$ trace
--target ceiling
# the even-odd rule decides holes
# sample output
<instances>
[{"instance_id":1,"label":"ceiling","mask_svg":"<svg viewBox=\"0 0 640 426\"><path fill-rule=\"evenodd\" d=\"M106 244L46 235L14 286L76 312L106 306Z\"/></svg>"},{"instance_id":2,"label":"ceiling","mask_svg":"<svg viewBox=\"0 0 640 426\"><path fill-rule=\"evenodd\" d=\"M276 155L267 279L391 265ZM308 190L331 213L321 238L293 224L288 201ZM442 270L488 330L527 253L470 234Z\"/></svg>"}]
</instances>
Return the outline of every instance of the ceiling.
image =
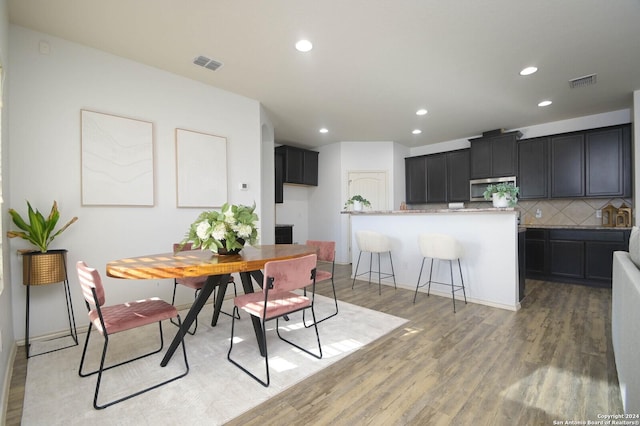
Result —
<instances>
[{"instance_id":1,"label":"ceiling","mask_svg":"<svg viewBox=\"0 0 640 426\"><path fill-rule=\"evenodd\" d=\"M483 132L500 128L505 130L632 107L632 91L640 89L640 0L481 0L53 0L8 0L10 22L92 47L261 101L273 123L277 141L305 147L315 147L340 141L394 141L410 147L476 136ZM596 85L570 89L568 80L596 73ZM199 54L224 63L216 72L192 63ZM299 53L293 46L301 38L309 39L315 47L308 53ZM526 78L518 74L525 66L538 66L538 72ZM547 98L554 104L543 108L536 105ZM429 110L425 117L414 114L420 107ZM413 129L422 129L422 134L412 135ZM321 126L330 131L320 135Z\"/></svg>"}]
</instances>

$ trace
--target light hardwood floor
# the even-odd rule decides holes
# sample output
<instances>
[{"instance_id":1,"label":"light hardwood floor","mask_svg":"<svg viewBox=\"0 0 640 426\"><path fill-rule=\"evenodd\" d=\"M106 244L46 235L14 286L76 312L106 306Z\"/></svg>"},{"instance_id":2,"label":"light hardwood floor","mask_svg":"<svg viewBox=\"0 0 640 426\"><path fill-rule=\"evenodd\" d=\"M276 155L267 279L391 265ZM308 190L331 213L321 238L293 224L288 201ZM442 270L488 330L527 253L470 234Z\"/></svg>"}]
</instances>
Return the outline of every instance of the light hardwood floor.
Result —
<instances>
[{"instance_id":1,"label":"light hardwood floor","mask_svg":"<svg viewBox=\"0 0 640 426\"><path fill-rule=\"evenodd\" d=\"M457 303L457 314L453 313L451 299L420 293L414 306L412 291L384 286L379 297L376 284L358 281L352 291L349 266L337 266L338 299L409 319L408 323L319 373L285 391L263 404L231 421L229 425L290 425L325 424L382 425L552 425L554 420L598 420L597 415L623 413L611 344L610 321L611 290L529 280L521 310L514 312L473 304ZM23 352L19 351L14 368L7 420L8 425L20 425L26 366ZM329 286L322 283L318 292L330 296Z\"/></svg>"}]
</instances>

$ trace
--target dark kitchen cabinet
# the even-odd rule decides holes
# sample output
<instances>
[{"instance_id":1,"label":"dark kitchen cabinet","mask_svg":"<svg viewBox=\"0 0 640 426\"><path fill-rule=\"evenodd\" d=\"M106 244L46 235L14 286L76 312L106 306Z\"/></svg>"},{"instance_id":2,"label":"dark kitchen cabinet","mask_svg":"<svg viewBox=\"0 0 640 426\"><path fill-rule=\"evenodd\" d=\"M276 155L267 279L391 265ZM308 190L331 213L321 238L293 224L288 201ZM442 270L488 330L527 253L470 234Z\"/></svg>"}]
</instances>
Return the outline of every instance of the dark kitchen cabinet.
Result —
<instances>
[{"instance_id":1,"label":"dark kitchen cabinet","mask_svg":"<svg viewBox=\"0 0 640 426\"><path fill-rule=\"evenodd\" d=\"M550 275L560 278L567 278L580 279L584 277L584 243L581 241L576 241L558 240L551 237L549 241L549 260L550 258L549 271Z\"/></svg>"},{"instance_id":2,"label":"dark kitchen cabinet","mask_svg":"<svg viewBox=\"0 0 640 426\"><path fill-rule=\"evenodd\" d=\"M616 196L631 197L631 129L629 125L608 128L587 131L585 135L585 147L586 161L585 165L586 185L586 197Z\"/></svg>"},{"instance_id":3,"label":"dark kitchen cabinet","mask_svg":"<svg viewBox=\"0 0 640 426\"><path fill-rule=\"evenodd\" d=\"M427 203L443 203L447 202L447 158L445 153L429 155L426 158L426 177L427 199Z\"/></svg>"},{"instance_id":4,"label":"dark kitchen cabinet","mask_svg":"<svg viewBox=\"0 0 640 426\"><path fill-rule=\"evenodd\" d=\"M293 225L275 225L275 244L293 244Z\"/></svg>"},{"instance_id":5,"label":"dark kitchen cabinet","mask_svg":"<svg viewBox=\"0 0 640 426\"><path fill-rule=\"evenodd\" d=\"M476 179L494 177L499 177L516 176L518 164L517 149L517 140L521 137L521 133L517 131L515 132L501 133L497 135L483 137L470 140L471 144L470 153L470 179Z\"/></svg>"},{"instance_id":6,"label":"dark kitchen cabinet","mask_svg":"<svg viewBox=\"0 0 640 426\"><path fill-rule=\"evenodd\" d=\"M287 183L314 186L318 186L318 152L284 145L275 149L276 155L282 155L282 169L283 183ZM276 168L278 165L276 156L276 158Z\"/></svg>"},{"instance_id":7,"label":"dark kitchen cabinet","mask_svg":"<svg viewBox=\"0 0 640 426\"><path fill-rule=\"evenodd\" d=\"M276 150L275 155L275 203L283 203L283 197L284 169L284 161L283 154Z\"/></svg>"},{"instance_id":8,"label":"dark kitchen cabinet","mask_svg":"<svg viewBox=\"0 0 640 426\"><path fill-rule=\"evenodd\" d=\"M548 198L548 184L549 180L548 165L549 161L548 154L549 139L545 137L518 141L518 168L519 172L517 180L517 184L520 188L519 195L520 199Z\"/></svg>"},{"instance_id":9,"label":"dark kitchen cabinet","mask_svg":"<svg viewBox=\"0 0 640 426\"><path fill-rule=\"evenodd\" d=\"M447 175L448 183L447 188L448 202L465 202L470 200L470 192L469 182L470 178L469 163L470 154L469 149L461 149L463 150L452 151L447 153Z\"/></svg>"},{"instance_id":10,"label":"dark kitchen cabinet","mask_svg":"<svg viewBox=\"0 0 640 426\"><path fill-rule=\"evenodd\" d=\"M417 204L426 203L427 199L426 192L426 156L419 156L417 157L409 157L405 158L405 178L406 204Z\"/></svg>"},{"instance_id":11,"label":"dark kitchen cabinet","mask_svg":"<svg viewBox=\"0 0 640 426\"><path fill-rule=\"evenodd\" d=\"M613 229L609 230L595 229L580 229L560 228L540 229L527 229L526 236L526 270L527 278L558 282L581 284L600 287L611 287L613 251L627 251L630 230L624 229Z\"/></svg>"},{"instance_id":12,"label":"dark kitchen cabinet","mask_svg":"<svg viewBox=\"0 0 640 426\"><path fill-rule=\"evenodd\" d=\"M547 275L546 266L547 262L545 257L546 253L547 231L544 229L526 229L525 248L525 264L527 277L543 276Z\"/></svg>"},{"instance_id":13,"label":"dark kitchen cabinet","mask_svg":"<svg viewBox=\"0 0 640 426\"><path fill-rule=\"evenodd\" d=\"M601 197L630 197L632 192L631 135L630 125L622 125L565 134L550 137L550 164L551 198L588 197L594 198Z\"/></svg>"},{"instance_id":14,"label":"dark kitchen cabinet","mask_svg":"<svg viewBox=\"0 0 640 426\"><path fill-rule=\"evenodd\" d=\"M407 204L464 202L469 200L469 149L464 149L416 157L405 158L406 198Z\"/></svg>"},{"instance_id":15,"label":"dark kitchen cabinet","mask_svg":"<svg viewBox=\"0 0 640 426\"><path fill-rule=\"evenodd\" d=\"M574 134L554 136L550 138L550 158L551 190L550 197L555 198L582 197L585 193L585 188L584 184L585 180L584 169L585 158L584 149L584 136L582 133Z\"/></svg>"}]
</instances>

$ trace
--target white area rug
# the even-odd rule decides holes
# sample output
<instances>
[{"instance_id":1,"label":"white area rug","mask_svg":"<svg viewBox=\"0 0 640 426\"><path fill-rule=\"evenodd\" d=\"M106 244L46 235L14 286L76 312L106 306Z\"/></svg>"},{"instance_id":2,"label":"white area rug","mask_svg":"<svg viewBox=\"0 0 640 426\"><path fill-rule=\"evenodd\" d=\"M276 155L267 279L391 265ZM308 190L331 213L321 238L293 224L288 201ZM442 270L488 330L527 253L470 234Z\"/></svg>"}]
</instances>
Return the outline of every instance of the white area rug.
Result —
<instances>
[{"instance_id":1,"label":"white area rug","mask_svg":"<svg viewBox=\"0 0 640 426\"><path fill-rule=\"evenodd\" d=\"M137 397L102 410L95 410L92 405L97 374L83 379L77 372L86 334L79 335L80 346L29 358L22 425L68 425L72 424L125 425L223 424L295 384L336 362L405 323L404 319L339 301L340 314L318 325L323 352L323 359L313 358L277 338L274 320L267 334L271 380L271 387L265 388L228 361L226 357L229 345L232 318L221 314L216 328L209 327L213 306L207 305L200 314L196 336L187 336L186 343L190 372L186 377ZM102 402L113 399L160 377L169 377L184 368L180 346L166 368L160 368L159 363L176 331L174 326L164 322L165 347L161 353L104 373L100 396ZM129 356L135 349L138 354L155 346L158 335L157 324L136 331L120 333L110 337L108 365L120 355ZM243 339L235 343L232 356L255 368L254 372L263 377L264 369L249 316L243 312L241 321L236 321L236 338ZM292 333L286 337L316 351L314 328L303 329L301 314L295 314L288 323L281 321ZM88 353L89 367L98 365L103 339L94 331ZM332 308L333 300L316 295L316 312L320 318ZM226 301L223 310L231 313L230 301ZM86 317L78 318L78 324L85 326ZM31 351L39 353L35 343Z\"/></svg>"}]
</instances>

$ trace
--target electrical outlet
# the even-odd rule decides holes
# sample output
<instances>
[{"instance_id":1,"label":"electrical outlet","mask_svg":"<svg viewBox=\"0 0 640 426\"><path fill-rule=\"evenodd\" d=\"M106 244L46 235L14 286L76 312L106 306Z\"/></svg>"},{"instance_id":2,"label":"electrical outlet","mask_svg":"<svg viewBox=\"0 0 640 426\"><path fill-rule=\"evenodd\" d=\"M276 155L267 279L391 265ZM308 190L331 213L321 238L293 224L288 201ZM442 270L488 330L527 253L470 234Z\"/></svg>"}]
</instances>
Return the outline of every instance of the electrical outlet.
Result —
<instances>
[{"instance_id":1,"label":"electrical outlet","mask_svg":"<svg viewBox=\"0 0 640 426\"><path fill-rule=\"evenodd\" d=\"M536 209L535 216L535 217L539 219L540 218L542 218L542 213L541 209Z\"/></svg>"},{"instance_id":2,"label":"electrical outlet","mask_svg":"<svg viewBox=\"0 0 640 426\"><path fill-rule=\"evenodd\" d=\"M596 218L602 218L602 210L596 210Z\"/></svg>"}]
</instances>

